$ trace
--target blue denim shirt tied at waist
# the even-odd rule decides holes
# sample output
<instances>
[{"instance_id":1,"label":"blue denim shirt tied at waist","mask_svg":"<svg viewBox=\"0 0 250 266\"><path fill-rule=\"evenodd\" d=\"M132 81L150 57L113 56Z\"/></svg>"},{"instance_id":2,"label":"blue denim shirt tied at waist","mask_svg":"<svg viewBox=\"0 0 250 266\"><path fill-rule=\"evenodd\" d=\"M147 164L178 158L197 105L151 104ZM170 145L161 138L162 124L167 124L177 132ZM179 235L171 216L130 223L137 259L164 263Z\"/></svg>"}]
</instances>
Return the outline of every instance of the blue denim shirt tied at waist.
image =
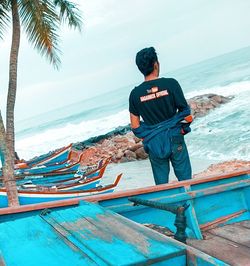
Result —
<instances>
[{"instance_id":1,"label":"blue denim shirt tied at waist","mask_svg":"<svg viewBox=\"0 0 250 266\"><path fill-rule=\"evenodd\" d=\"M157 124L153 125L147 125L143 122L141 122L139 127L132 130L136 137L143 139L144 150L148 153L150 152L154 156L158 158L166 158L171 152L171 140L175 139L179 139L184 141L184 137L182 131L186 132L184 134L191 132L191 128L189 127L190 123L185 124L181 123L186 116L190 115L190 108L187 108L181 112L179 112L171 118Z\"/></svg>"}]
</instances>

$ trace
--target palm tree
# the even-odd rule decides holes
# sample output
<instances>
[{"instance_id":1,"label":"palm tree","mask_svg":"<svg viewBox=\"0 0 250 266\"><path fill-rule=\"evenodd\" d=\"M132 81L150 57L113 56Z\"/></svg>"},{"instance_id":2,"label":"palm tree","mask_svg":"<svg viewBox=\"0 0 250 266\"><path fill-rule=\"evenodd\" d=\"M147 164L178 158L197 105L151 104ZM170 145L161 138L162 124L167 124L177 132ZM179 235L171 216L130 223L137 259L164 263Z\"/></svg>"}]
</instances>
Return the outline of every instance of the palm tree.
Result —
<instances>
[{"instance_id":1,"label":"palm tree","mask_svg":"<svg viewBox=\"0 0 250 266\"><path fill-rule=\"evenodd\" d=\"M48 58L51 64L57 68L59 68L61 62L59 57L60 51L58 46L59 40L58 31L61 24L65 23L71 28L77 29L81 32L82 22L80 11L75 3L65 0L0 0L0 39L2 39L7 28L12 21L12 40L9 64L9 80L7 101L6 114L6 128L0 111L0 150L3 168L3 179L7 192L9 206L14 206L19 205L18 196L14 174L15 131L14 128L14 110L16 97L17 81L18 52L19 50L21 26L25 29L28 39L40 53Z\"/></svg>"}]
</instances>

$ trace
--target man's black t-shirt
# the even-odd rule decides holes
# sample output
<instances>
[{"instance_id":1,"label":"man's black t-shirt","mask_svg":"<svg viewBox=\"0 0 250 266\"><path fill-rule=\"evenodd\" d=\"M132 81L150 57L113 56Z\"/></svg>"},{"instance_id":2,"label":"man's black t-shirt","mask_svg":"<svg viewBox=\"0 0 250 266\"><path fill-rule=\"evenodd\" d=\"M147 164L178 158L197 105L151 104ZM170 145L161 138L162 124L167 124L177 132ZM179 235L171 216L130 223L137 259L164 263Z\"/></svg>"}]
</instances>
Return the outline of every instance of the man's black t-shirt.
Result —
<instances>
[{"instance_id":1,"label":"man's black t-shirt","mask_svg":"<svg viewBox=\"0 0 250 266\"><path fill-rule=\"evenodd\" d=\"M181 111L188 106L179 83L175 79L171 78L161 78L153 80L146 81L141 84L133 89L130 94L129 101L129 112L137 116L141 116L146 124L153 125L159 123L172 117L176 114L177 110Z\"/></svg>"}]
</instances>

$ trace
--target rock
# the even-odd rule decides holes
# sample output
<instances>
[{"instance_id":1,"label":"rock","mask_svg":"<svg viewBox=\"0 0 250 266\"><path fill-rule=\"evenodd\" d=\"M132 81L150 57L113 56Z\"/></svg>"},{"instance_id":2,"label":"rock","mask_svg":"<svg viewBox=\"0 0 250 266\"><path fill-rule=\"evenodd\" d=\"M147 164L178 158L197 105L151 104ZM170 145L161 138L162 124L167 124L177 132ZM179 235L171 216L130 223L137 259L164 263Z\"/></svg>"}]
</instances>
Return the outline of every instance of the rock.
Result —
<instances>
[{"instance_id":1,"label":"rock","mask_svg":"<svg viewBox=\"0 0 250 266\"><path fill-rule=\"evenodd\" d=\"M141 139L136 137L135 135L134 138L135 143L137 143L141 142Z\"/></svg>"},{"instance_id":2,"label":"rock","mask_svg":"<svg viewBox=\"0 0 250 266\"><path fill-rule=\"evenodd\" d=\"M129 147L128 150L135 152L137 150L142 147L143 147L143 144L142 143L138 143L134 145Z\"/></svg>"},{"instance_id":3,"label":"rock","mask_svg":"<svg viewBox=\"0 0 250 266\"><path fill-rule=\"evenodd\" d=\"M112 140L116 143L127 143L129 141L127 137L116 137Z\"/></svg>"},{"instance_id":4,"label":"rock","mask_svg":"<svg viewBox=\"0 0 250 266\"><path fill-rule=\"evenodd\" d=\"M195 102L191 101L190 100L189 105L192 110L195 110L197 108L197 104Z\"/></svg>"},{"instance_id":5,"label":"rock","mask_svg":"<svg viewBox=\"0 0 250 266\"><path fill-rule=\"evenodd\" d=\"M116 159L119 160L124 156L124 151L123 153L120 149L117 154L115 156Z\"/></svg>"},{"instance_id":6,"label":"rock","mask_svg":"<svg viewBox=\"0 0 250 266\"><path fill-rule=\"evenodd\" d=\"M212 100L213 100L218 103L222 103L222 97L219 95L214 95L213 97L212 95Z\"/></svg>"},{"instance_id":7,"label":"rock","mask_svg":"<svg viewBox=\"0 0 250 266\"><path fill-rule=\"evenodd\" d=\"M120 161L120 163L130 162L129 161L127 157L126 157L122 157Z\"/></svg>"},{"instance_id":8,"label":"rock","mask_svg":"<svg viewBox=\"0 0 250 266\"><path fill-rule=\"evenodd\" d=\"M138 159L147 159L148 157L148 155L145 151L143 147L140 148L135 151L135 153Z\"/></svg>"},{"instance_id":9,"label":"rock","mask_svg":"<svg viewBox=\"0 0 250 266\"><path fill-rule=\"evenodd\" d=\"M132 159L132 160L137 158L136 153L129 150L126 150L124 154L126 158L130 159L128 160Z\"/></svg>"},{"instance_id":10,"label":"rock","mask_svg":"<svg viewBox=\"0 0 250 266\"><path fill-rule=\"evenodd\" d=\"M193 178L202 178L213 175L217 175L222 174L226 172L231 172L241 170L249 169L250 165L250 161L236 160L230 160L232 161L228 161L220 163L210 165L206 170L200 173L194 175Z\"/></svg>"},{"instance_id":11,"label":"rock","mask_svg":"<svg viewBox=\"0 0 250 266\"><path fill-rule=\"evenodd\" d=\"M212 100L211 103L213 107L209 109L214 109L212 108L217 107L221 104L220 103L214 100Z\"/></svg>"},{"instance_id":12,"label":"rock","mask_svg":"<svg viewBox=\"0 0 250 266\"><path fill-rule=\"evenodd\" d=\"M192 114L196 117L201 117L207 114L209 111L214 109L215 108L220 106L220 105L230 101L233 98L231 97L226 97L214 94L203 94L205 95L197 96L196 96L188 100L188 103L192 111Z\"/></svg>"},{"instance_id":13,"label":"rock","mask_svg":"<svg viewBox=\"0 0 250 266\"><path fill-rule=\"evenodd\" d=\"M235 96L231 96L227 97L221 96L221 103L223 104L227 103L233 99L234 97Z\"/></svg>"},{"instance_id":14,"label":"rock","mask_svg":"<svg viewBox=\"0 0 250 266\"><path fill-rule=\"evenodd\" d=\"M93 164L104 158L112 157L112 162L125 162L144 159L148 158L148 155L146 154L142 144L142 140L136 137L131 130L130 125L123 127L119 127L112 131L106 134L95 137L90 138L87 140L73 144L73 148L78 151L76 151L76 158L71 158L76 161L81 150L84 153L82 163L84 165L88 164ZM192 113L195 119L199 117L205 116L207 113L223 104L228 102L234 97L226 97L210 93L198 96L193 97L187 101L192 111Z\"/></svg>"}]
</instances>

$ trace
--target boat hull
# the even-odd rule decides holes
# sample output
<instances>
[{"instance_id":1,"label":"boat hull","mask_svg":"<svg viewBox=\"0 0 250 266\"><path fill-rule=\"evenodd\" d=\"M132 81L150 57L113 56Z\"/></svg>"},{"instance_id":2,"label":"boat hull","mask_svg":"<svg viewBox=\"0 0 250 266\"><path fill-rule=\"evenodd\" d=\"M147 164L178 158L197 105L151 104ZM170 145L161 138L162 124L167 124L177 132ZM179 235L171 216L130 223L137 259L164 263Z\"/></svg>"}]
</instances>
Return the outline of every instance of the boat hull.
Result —
<instances>
[{"instance_id":1,"label":"boat hull","mask_svg":"<svg viewBox=\"0 0 250 266\"><path fill-rule=\"evenodd\" d=\"M65 188L69 191L65 191L58 189L56 191L42 191L22 190L18 189L18 195L19 201L21 205L35 204L40 203L54 201L70 199L74 199L81 198L92 195L104 193L109 193L113 192L115 188L118 184L123 174L119 174L113 184L111 184L100 187L88 189L84 189L80 190L81 189L75 190L70 191L70 189L75 188L74 186L70 186ZM1 187L0 192L0 208L4 208L8 206L8 202L7 198L6 189ZM93 178L93 182L98 182L99 179L101 179L101 175L97 178ZM79 184L79 186L86 186L86 184L82 183L84 184Z\"/></svg>"}]
</instances>

